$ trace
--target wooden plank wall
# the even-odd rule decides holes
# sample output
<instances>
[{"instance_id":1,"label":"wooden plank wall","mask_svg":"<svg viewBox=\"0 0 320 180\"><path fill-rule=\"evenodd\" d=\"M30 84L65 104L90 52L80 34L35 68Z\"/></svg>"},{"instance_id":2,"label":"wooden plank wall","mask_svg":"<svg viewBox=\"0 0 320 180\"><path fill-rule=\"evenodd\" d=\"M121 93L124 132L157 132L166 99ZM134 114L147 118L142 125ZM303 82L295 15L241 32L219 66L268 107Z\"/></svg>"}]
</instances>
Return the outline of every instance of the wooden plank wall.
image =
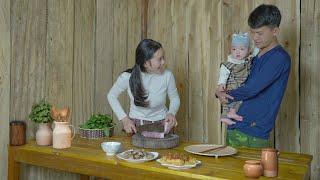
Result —
<instances>
[{"instance_id":1,"label":"wooden plank wall","mask_svg":"<svg viewBox=\"0 0 320 180\"><path fill-rule=\"evenodd\" d=\"M311 173L314 179L319 178L320 176L320 147L319 143L320 135L320 92L319 88L320 86L319 73L320 63L319 59L320 53L320 2L317 0L308 0L301 3L301 43L300 66L300 75L299 79L300 85L300 128L301 134L300 138L301 148L301 152L311 154L313 155L313 160Z\"/></svg>"},{"instance_id":2,"label":"wooden plank wall","mask_svg":"<svg viewBox=\"0 0 320 180\"><path fill-rule=\"evenodd\" d=\"M94 1L82 0L34 0L30 1L12 0L11 2L1 1L1 14L7 15L0 18L1 37L5 37L0 45L3 55L1 61L1 92L0 96L5 106L1 106L1 118L13 120L23 120L27 122L28 130L27 134L28 140L35 137L36 125L29 121L27 117L33 103L45 98L51 103L59 107L68 106L72 109L71 121L76 128L87 119L93 112L112 113L106 101L106 94L118 74L134 64L134 57L135 47L140 40L141 31L140 27L141 19L141 0L128 1L108 0L98 0ZM33 177L37 179L79 179L79 175L32 166L23 166L22 171L22 179L29 179ZM1 142L8 145L8 127L2 131ZM11 66L12 70L11 85L9 89L10 69L10 48L12 52ZM6 147L2 147L1 156L7 157ZM12 46L10 46L10 28L9 19L11 13L11 40ZM1 175L6 177L6 168L1 168ZM121 133L121 127L119 122L115 133ZM128 106L124 96L121 101ZM0 166L7 167L4 160ZM8 121L0 121L4 123L8 125ZM8 117L2 116L6 113ZM10 117L8 112L10 108Z\"/></svg>"},{"instance_id":3,"label":"wooden plank wall","mask_svg":"<svg viewBox=\"0 0 320 180\"><path fill-rule=\"evenodd\" d=\"M0 143L7 144L9 131L8 120L25 120L28 126L27 135L29 139L34 138L36 127L27 117L33 103L45 98L59 107L68 106L72 108L72 124L77 127L87 119L92 112L113 113L106 101L106 94L120 73L134 64L136 47L142 35L141 23L142 3L148 2L146 37L161 41L166 54L167 67L173 71L181 100L181 105L177 117L179 124L177 131L183 140L217 143L225 143L225 126L218 121L220 106L213 94L218 76L219 64L225 60L229 52L231 34L237 31L248 31L247 20L249 13L257 6L263 3L269 3L277 5L283 14L279 41L289 53L292 59L291 74L288 86L274 130L270 136L276 148L282 151L300 152L314 155L312 167L312 180L320 176L320 146L317 141L320 137L319 110L320 103L319 86L317 71L320 67L318 51L320 44L320 22L319 15L320 3L315 0L302 1L296 0L173 0L31 0L5 0L0 2L0 33L1 37L0 48L0 99L3 106L0 106L0 115L7 121L1 121ZM78 175L31 166L24 166L21 179L31 176L37 179L79 179ZM2 161L0 167L1 180L6 178L6 161ZM125 109L129 109L128 95L122 95L120 100ZM4 145L0 150L1 157L7 157L6 149ZM122 126L118 122L115 133L120 135Z\"/></svg>"},{"instance_id":4,"label":"wooden plank wall","mask_svg":"<svg viewBox=\"0 0 320 180\"><path fill-rule=\"evenodd\" d=\"M212 99L214 84L217 78L216 72L219 66L221 57L220 46L221 32L217 23L221 23L219 17L221 2L217 1L165 1L157 0L155 1L149 1L148 26L148 38L154 39L161 42L164 48L168 68L172 70L175 75L177 85L181 100L181 105L177 117L179 125L178 132L181 137L186 140L206 142L210 139L211 142L217 143L221 142L221 124L215 120L219 115L220 110L217 102L205 100Z\"/></svg>"},{"instance_id":5,"label":"wooden plank wall","mask_svg":"<svg viewBox=\"0 0 320 180\"><path fill-rule=\"evenodd\" d=\"M7 179L7 169L6 169L8 161L7 160L7 145L9 142L9 124L10 102L10 63L11 55L10 46L11 42L10 41L10 0L4 0L0 2L0 35L1 39L0 44L0 103L1 101L0 110L0 118L1 116L0 125L1 129L0 136L0 145L1 143L0 152L1 161L0 166L0 179Z\"/></svg>"},{"instance_id":6,"label":"wooden plank wall","mask_svg":"<svg viewBox=\"0 0 320 180\"><path fill-rule=\"evenodd\" d=\"M11 1L11 52L12 56L11 63L11 76L10 111L10 120L26 120L29 112L33 103L45 97L45 70L46 48L46 32L47 28L46 23L46 12L47 2L39 0L31 1L25 1L18 0L14 1ZM25 165L25 168L22 169L22 178L25 178L29 175L37 175L33 172L38 172L37 176L42 177L43 173L45 173L42 168ZM34 124L29 121L26 121L27 125L27 137L32 138L36 135L34 132L35 128Z\"/></svg>"}]
</instances>

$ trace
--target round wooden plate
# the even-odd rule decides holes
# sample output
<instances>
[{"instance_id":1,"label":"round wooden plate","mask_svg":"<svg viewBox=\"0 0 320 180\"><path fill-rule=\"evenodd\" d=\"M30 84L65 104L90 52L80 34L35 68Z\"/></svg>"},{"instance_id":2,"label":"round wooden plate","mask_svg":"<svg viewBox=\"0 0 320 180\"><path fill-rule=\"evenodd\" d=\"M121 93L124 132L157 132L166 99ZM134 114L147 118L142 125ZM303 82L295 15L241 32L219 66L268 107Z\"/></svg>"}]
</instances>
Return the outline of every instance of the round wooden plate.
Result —
<instances>
[{"instance_id":1,"label":"round wooden plate","mask_svg":"<svg viewBox=\"0 0 320 180\"><path fill-rule=\"evenodd\" d=\"M200 151L203 151L207 149L214 148L222 146L223 145L209 144L198 144L196 145L192 145L184 147L184 150L190 153L199 155L210 156L218 157L221 156L227 156L232 155L237 153L237 150L234 148L230 146L227 146L224 148L201 153L203 152Z\"/></svg>"}]
</instances>

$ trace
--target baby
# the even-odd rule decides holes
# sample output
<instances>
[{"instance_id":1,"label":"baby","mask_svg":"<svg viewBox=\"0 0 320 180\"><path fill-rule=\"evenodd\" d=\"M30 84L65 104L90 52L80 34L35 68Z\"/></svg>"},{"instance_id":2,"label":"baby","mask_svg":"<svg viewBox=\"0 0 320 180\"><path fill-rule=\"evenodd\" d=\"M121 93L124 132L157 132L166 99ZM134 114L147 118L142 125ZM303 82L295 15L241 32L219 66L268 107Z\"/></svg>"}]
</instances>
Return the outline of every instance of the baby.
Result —
<instances>
[{"instance_id":1,"label":"baby","mask_svg":"<svg viewBox=\"0 0 320 180\"><path fill-rule=\"evenodd\" d=\"M251 65L251 59L249 47L250 47L250 39L248 33L239 33L237 34L233 34L232 37L231 49L231 53L228 57L227 61L226 61L221 64L219 78L218 83L218 87L219 91L229 91L237 88L241 86L247 78L249 74ZM235 124L236 123L230 119L234 119L239 121L243 120L241 116L237 115L236 111L237 112L242 102L233 102L229 104L224 104L222 107L222 112L220 120L225 123L229 125ZM252 54L256 56L258 49L255 49Z\"/></svg>"}]
</instances>

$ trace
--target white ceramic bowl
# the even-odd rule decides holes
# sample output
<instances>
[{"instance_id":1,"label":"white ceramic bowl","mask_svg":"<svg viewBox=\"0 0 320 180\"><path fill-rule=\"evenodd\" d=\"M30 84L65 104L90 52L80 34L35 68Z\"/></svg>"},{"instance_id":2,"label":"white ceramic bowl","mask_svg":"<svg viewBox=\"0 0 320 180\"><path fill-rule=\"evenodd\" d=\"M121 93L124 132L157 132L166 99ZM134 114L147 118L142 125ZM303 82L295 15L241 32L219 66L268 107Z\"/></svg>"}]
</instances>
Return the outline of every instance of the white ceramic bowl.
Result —
<instances>
[{"instance_id":1,"label":"white ceramic bowl","mask_svg":"<svg viewBox=\"0 0 320 180\"><path fill-rule=\"evenodd\" d=\"M101 143L102 150L103 149L106 153L106 154L110 156L114 155L120 150L121 144L120 142L105 142Z\"/></svg>"}]
</instances>

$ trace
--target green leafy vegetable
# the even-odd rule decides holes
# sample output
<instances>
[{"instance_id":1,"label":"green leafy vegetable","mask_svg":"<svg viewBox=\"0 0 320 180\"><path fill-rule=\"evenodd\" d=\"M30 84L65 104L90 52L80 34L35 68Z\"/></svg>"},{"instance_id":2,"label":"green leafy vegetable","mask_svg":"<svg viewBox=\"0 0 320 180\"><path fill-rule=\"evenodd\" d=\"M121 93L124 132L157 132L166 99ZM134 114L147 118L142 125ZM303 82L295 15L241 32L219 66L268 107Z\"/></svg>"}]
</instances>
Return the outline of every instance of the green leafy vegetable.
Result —
<instances>
[{"instance_id":1,"label":"green leafy vegetable","mask_svg":"<svg viewBox=\"0 0 320 180\"><path fill-rule=\"evenodd\" d=\"M29 115L30 120L36 123L48 123L53 121L53 118L51 116L51 104L44 100L42 100L38 103L33 105L32 108L32 109Z\"/></svg>"},{"instance_id":2,"label":"green leafy vegetable","mask_svg":"<svg viewBox=\"0 0 320 180\"><path fill-rule=\"evenodd\" d=\"M91 116L84 124L80 125L80 128L87 129L105 129L103 130L107 131L115 126L115 124L112 119L110 115L106 114L92 114Z\"/></svg>"}]
</instances>

